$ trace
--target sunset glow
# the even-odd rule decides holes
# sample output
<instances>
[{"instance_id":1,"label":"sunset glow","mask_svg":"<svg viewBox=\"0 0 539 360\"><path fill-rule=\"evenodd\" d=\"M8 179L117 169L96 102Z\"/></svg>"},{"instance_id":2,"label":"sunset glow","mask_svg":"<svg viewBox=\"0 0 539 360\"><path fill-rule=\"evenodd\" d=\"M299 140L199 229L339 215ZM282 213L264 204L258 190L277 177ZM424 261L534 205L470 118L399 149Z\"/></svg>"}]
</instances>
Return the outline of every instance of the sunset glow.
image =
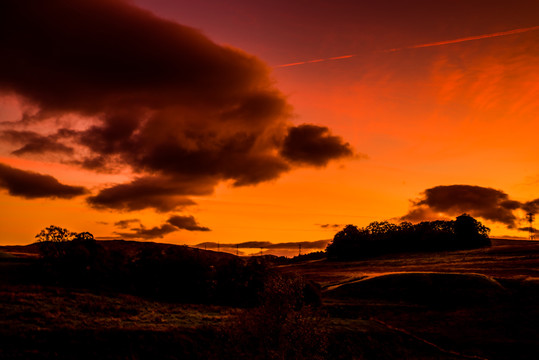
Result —
<instances>
[{"instance_id":1,"label":"sunset glow","mask_svg":"<svg viewBox=\"0 0 539 360\"><path fill-rule=\"evenodd\" d=\"M539 1L359 1L262 1L80 0L76 6L66 0L53 0L26 6L11 0L0 6L0 23L2 54L0 61L0 244L29 244L42 228L54 224L79 232L88 231L102 239L131 239L193 245L206 242L237 243L252 241L282 243L331 239L345 224L364 226L373 221L416 221L452 218L466 211L492 229L491 236L527 238L525 213L539 211L538 137L539 131Z\"/></svg>"}]
</instances>

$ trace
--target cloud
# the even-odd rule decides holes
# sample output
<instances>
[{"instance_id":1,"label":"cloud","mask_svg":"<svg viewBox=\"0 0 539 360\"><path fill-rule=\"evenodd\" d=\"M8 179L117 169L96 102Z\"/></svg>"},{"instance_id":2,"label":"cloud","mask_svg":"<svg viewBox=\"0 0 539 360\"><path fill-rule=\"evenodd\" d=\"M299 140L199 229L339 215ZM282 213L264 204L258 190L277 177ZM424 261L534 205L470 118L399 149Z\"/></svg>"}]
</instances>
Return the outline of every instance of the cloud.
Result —
<instances>
[{"instance_id":1,"label":"cloud","mask_svg":"<svg viewBox=\"0 0 539 360\"><path fill-rule=\"evenodd\" d=\"M343 227L343 225L339 224L318 224L321 228L326 229L338 229Z\"/></svg>"},{"instance_id":2,"label":"cloud","mask_svg":"<svg viewBox=\"0 0 539 360\"><path fill-rule=\"evenodd\" d=\"M166 235L180 230L197 231L210 231L210 229L199 225L193 216L187 216L173 215L164 223L158 226L155 226L151 228L146 228L139 219L128 219L119 221L114 224L115 226L126 230L132 223L138 223L140 227L131 228L129 232L123 232L119 231L114 233L125 239L135 239L148 240L158 238L162 238Z\"/></svg>"},{"instance_id":3,"label":"cloud","mask_svg":"<svg viewBox=\"0 0 539 360\"><path fill-rule=\"evenodd\" d=\"M175 210L194 203L188 196L210 194L219 182L229 181L236 186L252 185L275 179L298 166L323 166L332 160L354 155L350 145L324 127L309 125L292 126L291 122L292 110L284 95L273 86L269 68L258 59L237 49L216 44L196 30L162 18L122 0L79 0L75 7L72 0L33 1L31 6L16 0L4 0L0 6L0 32L7 34L0 42L0 52L10 55L0 57L0 68L10 70L0 72L0 93L16 95L30 109L11 130L47 121L48 126L57 126L55 135L37 134L28 137L15 153L20 156L36 153L56 152L71 156L65 162L98 172L130 171L135 175L132 181L107 187L87 200L94 208L130 211L151 208L163 212ZM71 126L48 120L74 115L84 120L85 126ZM72 148L64 144L79 144Z\"/></svg>"},{"instance_id":4,"label":"cloud","mask_svg":"<svg viewBox=\"0 0 539 360\"><path fill-rule=\"evenodd\" d=\"M301 244L301 248L307 250L319 250L324 249L331 240L319 240L317 241L289 242L281 243L274 243L263 241L254 241L238 243L237 244L231 243L226 243L220 244L213 242L209 242L201 243L194 246L202 248L207 248L214 249L218 248L237 249L254 249L258 248L265 249L294 250L297 250Z\"/></svg>"},{"instance_id":5,"label":"cloud","mask_svg":"<svg viewBox=\"0 0 539 360\"><path fill-rule=\"evenodd\" d=\"M160 226L156 226L152 228L147 228L142 225L138 228L133 228L131 232L116 232L114 233L125 239L137 239L148 240L158 238L162 238L166 235L173 232L178 231L178 228L172 225L165 223Z\"/></svg>"},{"instance_id":6,"label":"cloud","mask_svg":"<svg viewBox=\"0 0 539 360\"><path fill-rule=\"evenodd\" d=\"M522 227L517 229L520 231L522 231L536 233L537 231L537 229L533 227L529 227L530 226L526 227Z\"/></svg>"},{"instance_id":7,"label":"cloud","mask_svg":"<svg viewBox=\"0 0 539 360\"><path fill-rule=\"evenodd\" d=\"M471 185L450 185L446 186L438 186L424 190L422 198L413 202L410 211L400 219L414 221L431 220L437 216L444 215L455 216L464 213L468 213L473 216L480 217L487 220L504 224L509 228L515 228L518 220L513 211L519 209L523 206L520 202L509 199L509 197L505 192L491 188Z\"/></svg>"},{"instance_id":8,"label":"cloud","mask_svg":"<svg viewBox=\"0 0 539 360\"><path fill-rule=\"evenodd\" d=\"M191 231L210 231L209 227L204 227L199 225L193 216L185 216L175 215L170 217L166 222L180 229Z\"/></svg>"},{"instance_id":9,"label":"cloud","mask_svg":"<svg viewBox=\"0 0 539 360\"><path fill-rule=\"evenodd\" d=\"M22 197L27 199L42 198L62 198L67 199L86 194L87 190L83 187L66 185L61 183L56 179L49 175L45 175L19 169L0 163L0 188L7 189L10 195Z\"/></svg>"},{"instance_id":10,"label":"cloud","mask_svg":"<svg viewBox=\"0 0 539 360\"><path fill-rule=\"evenodd\" d=\"M0 139L13 144L23 144L23 146L16 150L12 151L12 154L19 156L29 154L57 153L69 155L74 154L74 149L58 141L67 134L62 132L52 135L45 136L35 132L30 131L5 130L0 132Z\"/></svg>"},{"instance_id":11,"label":"cloud","mask_svg":"<svg viewBox=\"0 0 539 360\"><path fill-rule=\"evenodd\" d=\"M224 246L232 247L245 248L266 248L269 246L273 245L273 243L265 241L247 241L249 242L244 242L236 244L224 244Z\"/></svg>"},{"instance_id":12,"label":"cloud","mask_svg":"<svg viewBox=\"0 0 539 360\"><path fill-rule=\"evenodd\" d=\"M136 223L141 223L141 220L139 219L124 219L126 220L121 220L114 223L114 226L124 229L128 228L131 224Z\"/></svg>"},{"instance_id":13,"label":"cloud","mask_svg":"<svg viewBox=\"0 0 539 360\"><path fill-rule=\"evenodd\" d=\"M281 153L284 157L296 163L318 166L323 166L333 159L353 156L353 153L350 144L344 142L340 137L332 135L327 127L318 126L309 124L304 124L299 126L290 128L288 133L284 141Z\"/></svg>"},{"instance_id":14,"label":"cloud","mask_svg":"<svg viewBox=\"0 0 539 360\"><path fill-rule=\"evenodd\" d=\"M200 178L180 177L149 176L138 178L129 183L115 185L102 189L97 195L88 197L87 200L90 206L99 209L113 209L127 211L133 211L148 208L153 208L159 212L166 212L185 207L186 206L196 204L185 195L206 195L212 193L215 180L210 178L202 179Z\"/></svg>"},{"instance_id":15,"label":"cloud","mask_svg":"<svg viewBox=\"0 0 539 360\"><path fill-rule=\"evenodd\" d=\"M449 217L439 213L426 206L421 206L413 205L413 206L406 215L402 216L398 220L402 221L419 222L424 221L445 220L449 220Z\"/></svg>"},{"instance_id":16,"label":"cloud","mask_svg":"<svg viewBox=\"0 0 539 360\"><path fill-rule=\"evenodd\" d=\"M2 72L2 88L20 94L40 108L42 115L71 112L90 114L100 114L105 110L114 110L126 107L132 108L138 106L154 109L180 102L187 105L191 101L201 104L208 100L211 105L230 105L230 100L239 100L242 106L247 95L267 92L268 86L264 65L255 59L237 50L217 45L196 30L158 17L125 1L111 0L79 0L76 7L68 0L33 1L31 7L16 0L5 0L2 5L0 20L2 33L10 35L2 38L2 48L10 54L0 60L3 69L9 66L10 72Z\"/></svg>"},{"instance_id":17,"label":"cloud","mask_svg":"<svg viewBox=\"0 0 539 360\"><path fill-rule=\"evenodd\" d=\"M317 249L324 249L331 240L319 240L317 241L310 241L294 242L290 242L273 244L267 248L272 249L298 249L299 245L303 249L308 249L312 250Z\"/></svg>"},{"instance_id":18,"label":"cloud","mask_svg":"<svg viewBox=\"0 0 539 360\"><path fill-rule=\"evenodd\" d=\"M525 212L529 213L536 214L539 212L539 199L536 199L522 204L522 208Z\"/></svg>"}]
</instances>

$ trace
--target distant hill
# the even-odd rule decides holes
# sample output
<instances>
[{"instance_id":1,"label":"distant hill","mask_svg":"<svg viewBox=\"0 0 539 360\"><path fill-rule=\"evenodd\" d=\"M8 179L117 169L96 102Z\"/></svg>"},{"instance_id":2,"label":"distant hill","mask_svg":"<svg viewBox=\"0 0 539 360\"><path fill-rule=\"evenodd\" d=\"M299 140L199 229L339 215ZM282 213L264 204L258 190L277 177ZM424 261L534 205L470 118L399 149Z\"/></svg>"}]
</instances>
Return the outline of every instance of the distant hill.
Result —
<instances>
[{"instance_id":1,"label":"distant hill","mask_svg":"<svg viewBox=\"0 0 539 360\"><path fill-rule=\"evenodd\" d=\"M96 242L109 252L119 252L128 257L133 257L142 251L162 252L164 253L173 250L180 250L192 253L202 254L208 260L214 260L233 259L235 255L227 253L190 247L183 245L179 245L163 243L120 240L99 240ZM39 247L38 243L34 243L27 245L12 245L0 246L0 252L13 256L24 258L34 258L39 256Z\"/></svg>"},{"instance_id":2,"label":"distant hill","mask_svg":"<svg viewBox=\"0 0 539 360\"><path fill-rule=\"evenodd\" d=\"M34 258L39 256L39 249L37 243L26 245L12 245L0 246L0 251L1 251L10 255L22 258Z\"/></svg>"}]
</instances>

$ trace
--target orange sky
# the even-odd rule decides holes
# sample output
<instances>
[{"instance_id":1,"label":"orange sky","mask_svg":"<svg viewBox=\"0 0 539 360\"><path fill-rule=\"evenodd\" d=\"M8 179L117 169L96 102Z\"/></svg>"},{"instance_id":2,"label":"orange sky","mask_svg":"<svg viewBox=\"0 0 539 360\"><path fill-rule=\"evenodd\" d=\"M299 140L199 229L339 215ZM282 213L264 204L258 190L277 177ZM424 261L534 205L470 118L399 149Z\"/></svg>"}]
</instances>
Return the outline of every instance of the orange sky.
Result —
<instances>
[{"instance_id":1,"label":"orange sky","mask_svg":"<svg viewBox=\"0 0 539 360\"><path fill-rule=\"evenodd\" d=\"M91 207L85 199L115 185L127 183L138 177L165 173L168 165L145 162L103 145L101 149L73 146L78 159L91 152L119 156L126 165L98 172L68 161L69 151L12 154L23 145L6 136L0 137L0 162L16 169L50 175L63 184L86 188L87 194L61 199L49 196L31 197L8 194L9 186L0 178L0 244L27 244L43 228L54 223L74 231L88 231L99 237L119 237L118 233L137 233L135 229L161 227L172 216L193 216L197 225L212 231L180 229L147 240L185 244L255 241L285 242L330 239L339 228L320 226L330 224L366 226L372 220L397 220L424 199L423 191L440 186L465 185L496 189L500 197L492 203L446 205L446 211L435 211L440 217L453 216L452 209L466 210L492 229L491 235L527 236L516 228L523 227L524 208L506 208L503 196L523 204L539 198L539 179L537 142L539 103L539 31L536 15L539 9L537 1L437 1L369 1L357 3L346 1L197 1L138 0L131 2L161 18L195 28L216 44L240 49L266 63L270 85L257 78L252 89L278 89L287 103L278 120L251 121L245 131L260 135L263 156L279 155L290 168L241 187L232 184L245 175L229 165L215 165L218 171L210 174L213 192L198 190L184 195L197 204L171 210ZM101 114L76 99L66 107L31 85L17 83L4 72L0 72L0 122L0 131L15 130L49 135L61 129L87 130L116 105L113 95L101 100L106 106ZM347 142L355 154L338 153L322 164L320 159L288 157L280 147L272 147L266 129L272 127L301 128L301 123L329 129L322 137L340 136L340 152ZM182 120L182 125L199 132L196 121L201 121L205 135L222 126L227 135L237 127L197 119L200 111L189 107L199 96L181 88L177 94L186 94L186 103L169 105L162 117L189 116L195 120ZM48 104L50 113L43 119L15 124L29 108L36 111ZM516 218L511 227L485 208L496 205L496 211L509 212ZM168 138L171 128L140 127L154 138ZM116 221L138 219L125 229L114 225ZM221 112L222 93L211 94L208 101L218 101ZM184 132L176 140L189 144L191 132ZM158 93L150 106L161 106ZM292 136L276 129L272 136ZM48 77L47 60L40 65ZM95 74L91 63L84 63L90 73ZM100 0L104 5L118 1ZM208 109L206 117L217 115ZM88 97L98 94L88 90Z\"/></svg>"}]
</instances>

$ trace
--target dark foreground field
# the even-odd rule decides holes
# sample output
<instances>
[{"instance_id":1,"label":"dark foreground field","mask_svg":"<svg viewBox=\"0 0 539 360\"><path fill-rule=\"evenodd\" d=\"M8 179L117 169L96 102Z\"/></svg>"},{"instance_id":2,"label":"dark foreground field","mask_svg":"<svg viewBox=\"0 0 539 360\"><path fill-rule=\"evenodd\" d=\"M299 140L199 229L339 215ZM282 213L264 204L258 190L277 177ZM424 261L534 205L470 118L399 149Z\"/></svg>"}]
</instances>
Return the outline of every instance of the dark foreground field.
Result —
<instances>
[{"instance_id":1,"label":"dark foreground field","mask_svg":"<svg viewBox=\"0 0 539 360\"><path fill-rule=\"evenodd\" d=\"M491 248L455 252L394 255L354 262L330 262L322 260L279 266L279 271L299 274L322 285L323 306L307 324L317 329L307 329L305 336L327 343L318 358L339 359L539 359L539 242L494 240ZM249 344L231 335L245 334L238 327L248 326L248 332L262 334L270 326L265 318L249 323L248 313L263 317L264 313L256 310L210 305L190 305L161 302L129 295L36 284L29 281L32 257L20 257L25 248L4 248L0 256L0 359L180 359L233 358L245 353L232 350ZM282 359L284 354L268 349L257 358L268 359ZM298 318L294 324L302 326L304 318ZM295 339L282 339L293 347Z\"/></svg>"},{"instance_id":2,"label":"dark foreground field","mask_svg":"<svg viewBox=\"0 0 539 360\"><path fill-rule=\"evenodd\" d=\"M324 302L334 324L353 333L364 333L376 340L387 338L386 348L377 354L369 354L364 358L441 358L508 359L539 359L539 242L493 239L492 247L473 250L436 253L408 254L385 256L363 261L338 263L321 261L285 266L283 270L296 272L320 283L324 289ZM424 354L419 350L428 347L438 350L438 354ZM401 337L402 342L393 342L392 335Z\"/></svg>"}]
</instances>

